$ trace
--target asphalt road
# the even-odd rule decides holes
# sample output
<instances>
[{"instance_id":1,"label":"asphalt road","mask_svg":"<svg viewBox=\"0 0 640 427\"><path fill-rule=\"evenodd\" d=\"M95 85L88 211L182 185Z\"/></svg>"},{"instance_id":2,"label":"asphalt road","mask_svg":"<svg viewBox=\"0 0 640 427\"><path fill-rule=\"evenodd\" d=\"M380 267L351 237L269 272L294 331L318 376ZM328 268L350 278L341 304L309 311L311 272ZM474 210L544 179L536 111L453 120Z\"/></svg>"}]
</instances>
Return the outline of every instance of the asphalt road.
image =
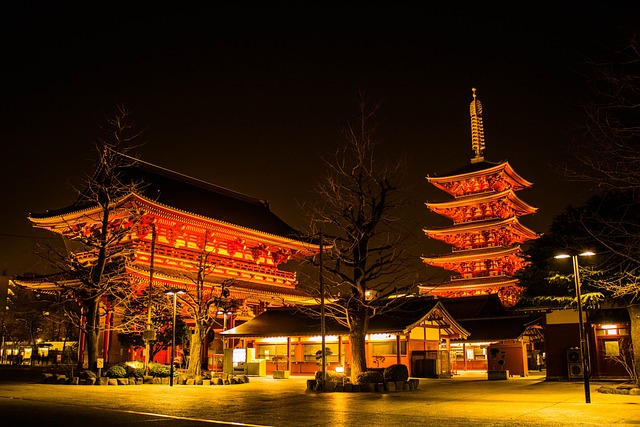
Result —
<instances>
[{"instance_id":1,"label":"asphalt road","mask_svg":"<svg viewBox=\"0 0 640 427\"><path fill-rule=\"evenodd\" d=\"M57 385L12 381L0 381L0 423L4 426L44 425L63 426L122 426L151 425L155 427L174 426L225 426L232 425L273 426L344 426L353 425L376 426L539 426L547 425L566 426L640 426L640 396L597 393L598 387L612 383L591 382L591 404L585 404L583 382L548 382L540 374L524 378L511 378L506 381L488 381L485 374L470 373L447 379L421 379L418 390L381 393L319 393L306 390L306 377L294 377L284 380L252 377L248 384L217 386L150 385L118 386Z\"/></svg>"}]
</instances>

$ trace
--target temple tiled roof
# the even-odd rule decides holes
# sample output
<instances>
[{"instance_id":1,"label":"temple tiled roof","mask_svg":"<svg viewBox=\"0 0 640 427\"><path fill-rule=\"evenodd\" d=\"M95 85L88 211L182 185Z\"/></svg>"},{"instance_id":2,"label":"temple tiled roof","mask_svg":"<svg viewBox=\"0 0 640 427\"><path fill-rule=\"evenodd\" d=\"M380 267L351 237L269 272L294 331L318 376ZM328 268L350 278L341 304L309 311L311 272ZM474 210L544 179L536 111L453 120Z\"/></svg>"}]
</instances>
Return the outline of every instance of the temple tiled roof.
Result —
<instances>
[{"instance_id":1,"label":"temple tiled roof","mask_svg":"<svg viewBox=\"0 0 640 427\"><path fill-rule=\"evenodd\" d=\"M527 335L537 338L541 337L540 327L539 323L543 320L541 315L528 315L524 316L514 316L467 320L461 320L459 323L471 333L466 341L488 341L515 340Z\"/></svg>"},{"instance_id":2,"label":"temple tiled roof","mask_svg":"<svg viewBox=\"0 0 640 427\"><path fill-rule=\"evenodd\" d=\"M442 298L438 299L452 316L470 333L467 341L494 341L512 339L517 339L526 334L538 337L540 333L539 328L543 315L539 314L518 315L511 313L503 306L497 294L456 298Z\"/></svg>"},{"instance_id":3,"label":"temple tiled roof","mask_svg":"<svg viewBox=\"0 0 640 427\"><path fill-rule=\"evenodd\" d=\"M456 298L440 298L438 299L455 319L460 320L504 316L507 312L504 307L499 298L495 293L490 295L475 296Z\"/></svg>"},{"instance_id":4,"label":"temple tiled roof","mask_svg":"<svg viewBox=\"0 0 640 427\"><path fill-rule=\"evenodd\" d=\"M271 337L294 336L315 336L320 335L320 318L309 313L309 311L293 307L281 307L277 308L270 308L253 319L230 330L221 333L228 337ZM415 300L398 305L398 308L383 315L378 315L371 319L367 333L371 334L378 333L402 333L415 326L424 319L428 319L430 314L434 314L433 319L448 333L466 336L468 332L457 324L438 300L421 298L415 298ZM327 335L345 335L349 333L348 328L338 323L332 316L325 316L325 330Z\"/></svg>"},{"instance_id":5,"label":"temple tiled roof","mask_svg":"<svg viewBox=\"0 0 640 427\"><path fill-rule=\"evenodd\" d=\"M120 178L122 182L140 182L140 195L154 201L186 213L194 214L240 226L284 237L301 238L301 233L288 225L271 211L268 202L240 193L142 161L137 161L131 166L124 167L121 171ZM48 218L89 208L91 204L79 200L71 205L57 210L50 210L44 213L30 213L31 218Z\"/></svg>"}]
</instances>

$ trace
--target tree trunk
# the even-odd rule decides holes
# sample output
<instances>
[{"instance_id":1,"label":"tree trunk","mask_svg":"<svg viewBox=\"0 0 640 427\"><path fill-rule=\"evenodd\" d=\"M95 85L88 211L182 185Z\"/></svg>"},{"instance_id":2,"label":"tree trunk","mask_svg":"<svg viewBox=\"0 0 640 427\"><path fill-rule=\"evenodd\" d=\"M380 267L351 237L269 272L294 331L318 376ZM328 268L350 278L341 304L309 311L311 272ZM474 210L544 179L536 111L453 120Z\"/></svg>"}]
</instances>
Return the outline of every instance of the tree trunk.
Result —
<instances>
[{"instance_id":1,"label":"tree trunk","mask_svg":"<svg viewBox=\"0 0 640 427\"><path fill-rule=\"evenodd\" d=\"M636 386L640 386L640 381L638 377L640 373L640 304L634 304L627 307L629 313L631 325L631 337L633 353L633 366L635 370L636 378L635 376Z\"/></svg>"},{"instance_id":2,"label":"tree trunk","mask_svg":"<svg viewBox=\"0 0 640 427\"><path fill-rule=\"evenodd\" d=\"M359 374L367 370L366 361L366 355L365 336L366 332L363 326L362 326L364 322L352 322L350 335L351 347L351 356L352 360L351 371L351 379L352 383L356 383L356 380Z\"/></svg>"},{"instance_id":3,"label":"tree trunk","mask_svg":"<svg viewBox=\"0 0 640 427\"><path fill-rule=\"evenodd\" d=\"M202 328L200 324L196 322L194 330L191 336L189 359L187 371L187 374L189 377L201 375L201 363L202 343L203 339L202 334Z\"/></svg>"},{"instance_id":4,"label":"tree trunk","mask_svg":"<svg viewBox=\"0 0 640 427\"><path fill-rule=\"evenodd\" d=\"M98 342L99 340L99 299L93 298L87 302L86 319L86 331L85 335L87 355L87 365L90 370L97 371Z\"/></svg>"}]
</instances>

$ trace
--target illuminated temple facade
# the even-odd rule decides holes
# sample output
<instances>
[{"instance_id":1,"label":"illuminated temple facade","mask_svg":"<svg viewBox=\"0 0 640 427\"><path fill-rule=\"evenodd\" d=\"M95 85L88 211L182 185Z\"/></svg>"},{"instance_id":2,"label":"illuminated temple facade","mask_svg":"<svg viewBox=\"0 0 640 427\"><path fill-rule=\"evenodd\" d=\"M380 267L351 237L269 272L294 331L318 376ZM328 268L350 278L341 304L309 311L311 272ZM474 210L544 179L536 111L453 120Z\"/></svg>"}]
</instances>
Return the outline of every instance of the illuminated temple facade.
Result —
<instances>
[{"instance_id":1,"label":"illuminated temple facade","mask_svg":"<svg viewBox=\"0 0 640 427\"><path fill-rule=\"evenodd\" d=\"M512 306L518 301L521 290L513 274L524 265L521 249L521 243L537 238L537 234L520 223L519 217L534 213L538 210L524 202L516 195L517 191L529 188L532 184L518 175L507 161L495 163L484 160L485 145L481 103L477 98L474 88L470 108L472 139L472 147L475 154L469 165L442 176L427 177L428 182L454 198L439 202L427 202L426 206L433 212L449 219L453 222L451 226L423 229L427 237L444 242L452 247L451 253L423 257L423 262L429 265L442 268L452 272L450 280L438 285L420 287L421 292L446 298L498 294L504 306Z\"/></svg>"},{"instance_id":2,"label":"illuminated temple facade","mask_svg":"<svg viewBox=\"0 0 640 427\"><path fill-rule=\"evenodd\" d=\"M127 195L115 205L128 207L110 212L109 228L129 230L120 244L125 246L129 254L125 267L132 290L139 293L149 287L162 290L183 289L190 293L196 292L196 279L202 266L199 260L206 254L203 292L215 299L223 297L234 302L234 312L225 315L225 329L252 318L270 306L282 306L313 302L308 295L296 288L297 280L295 272L280 267L288 262L318 253L318 245L307 242L299 232L288 225L272 212L267 202L138 160L120 171L121 180L144 183L138 190ZM72 240L79 232L88 237L100 227L102 215L100 208L95 205L76 205L28 216L34 227L47 230ZM102 356L106 362L116 362L120 359L133 359L141 356L122 353L115 338L119 313L110 311L109 302L105 297L103 306L107 314L103 319ZM24 280L20 284L42 291L57 291L60 282L40 278L32 281ZM86 258L89 263L94 253L74 253L77 259ZM139 216L134 222L131 217L132 205ZM222 283L231 283L223 294ZM188 316L184 320L190 324Z\"/></svg>"}]
</instances>

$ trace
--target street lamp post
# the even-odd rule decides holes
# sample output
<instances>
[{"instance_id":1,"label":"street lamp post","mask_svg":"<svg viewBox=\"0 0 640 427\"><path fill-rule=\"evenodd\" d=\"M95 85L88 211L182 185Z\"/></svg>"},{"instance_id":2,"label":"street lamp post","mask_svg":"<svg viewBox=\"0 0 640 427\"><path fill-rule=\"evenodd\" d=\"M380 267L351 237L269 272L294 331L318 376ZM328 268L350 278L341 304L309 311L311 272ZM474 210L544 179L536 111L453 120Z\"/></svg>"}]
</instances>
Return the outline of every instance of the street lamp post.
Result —
<instances>
[{"instance_id":1,"label":"street lamp post","mask_svg":"<svg viewBox=\"0 0 640 427\"><path fill-rule=\"evenodd\" d=\"M176 322L177 300L177 295L185 293L185 291L181 289L174 289L166 292L167 295L173 296L173 305L172 328L171 356L170 367L170 386L173 386L174 374L175 345L176 337Z\"/></svg>"},{"instance_id":2,"label":"street lamp post","mask_svg":"<svg viewBox=\"0 0 640 427\"><path fill-rule=\"evenodd\" d=\"M582 358L582 367L584 382L585 403L591 403L590 389L589 385L590 369L590 358L587 343L586 331L584 326L582 305L581 296L581 284L580 280L578 256L592 256L596 254L590 251L588 251L575 255L561 254L554 256L557 259L571 258L573 267L575 288L577 302L579 321L580 347Z\"/></svg>"},{"instance_id":3,"label":"street lamp post","mask_svg":"<svg viewBox=\"0 0 640 427\"><path fill-rule=\"evenodd\" d=\"M322 390L325 391L326 375L326 336L325 313L325 294L323 276L323 238L322 229L320 226L319 237L319 275L321 310L321 315L320 319L321 323L321 357L321 361L322 365L321 370Z\"/></svg>"},{"instance_id":4,"label":"street lamp post","mask_svg":"<svg viewBox=\"0 0 640 427\"><path fill-rule=\"evenodd\" d=\"M152 322L152 302L153 286L154 264L154 258L156 239L156 228L154 223L151 223L152 233L151 249L149 271L148 299L147 310L147 321L146 328L143 333L143 338L145 342L145 374L148 375L149 371L151 342L156 339L156 334Z\"/></svg>"}]
</instances>

